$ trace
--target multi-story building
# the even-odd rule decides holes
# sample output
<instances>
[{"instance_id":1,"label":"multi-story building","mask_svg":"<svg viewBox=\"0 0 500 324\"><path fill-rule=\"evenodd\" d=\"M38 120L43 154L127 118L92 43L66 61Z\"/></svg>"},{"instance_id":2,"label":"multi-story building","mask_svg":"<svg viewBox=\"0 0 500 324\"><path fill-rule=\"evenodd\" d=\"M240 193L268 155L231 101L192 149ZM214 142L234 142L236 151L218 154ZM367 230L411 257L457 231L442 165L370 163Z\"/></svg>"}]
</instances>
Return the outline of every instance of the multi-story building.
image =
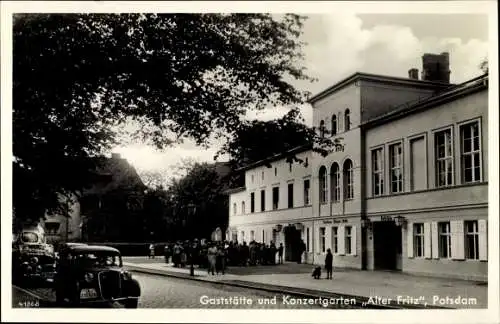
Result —
<instances>
[{"instance_id":1,"label":"multi-story building","mask_svg":"<svg viewBox=\"0 0 500 324\"><path fill-rule=\"evenodd\" d=\"M290 166L296 170L279 176L277 171L288 167L283 158L278 156L245 167L245 187L230 195L230 226L238 235L238 240L269 242L293 241L291 233L299 233L307 246L305 261L311 263L323 263L326 250L331 248L336 266L363 269L392 269L415 273L485 279L487 275L486 249L487 191L487 75L460 85L449 85L449 53L423 55L423 80L418 80L418 69L410 69L408 78L403 78L357 73L309 99L313 110L313 122L322 136L329 136L341 144L325 157L312 152L309 148L299 148L299 154L308 158L308 164ZM288 198L283 192L289 183L295 183L308 179L308 204L288 206L278 199L278 209L270 202L269 208L256 210L261 193L273 200L273 192L282 199ZM284 244L286 253L293 256L295 244ZM275 171L275 178L257 177L261 174L272 176ZM251 203L254 208L245 209Z\"/></svg>"}]
</instances>

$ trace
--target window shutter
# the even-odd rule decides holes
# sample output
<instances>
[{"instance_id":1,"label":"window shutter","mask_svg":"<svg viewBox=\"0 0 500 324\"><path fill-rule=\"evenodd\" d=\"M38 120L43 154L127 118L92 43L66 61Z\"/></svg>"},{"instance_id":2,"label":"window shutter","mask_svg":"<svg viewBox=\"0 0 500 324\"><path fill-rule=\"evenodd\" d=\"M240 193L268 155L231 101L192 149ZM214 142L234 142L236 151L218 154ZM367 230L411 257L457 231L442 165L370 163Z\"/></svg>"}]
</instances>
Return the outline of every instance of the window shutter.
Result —
<instances>
[{"instance_id":1,"label":"window shutter","mask_svg":"<svg viewBox=\"0 0 500 324\"><path fill-rule=\"evenodd\" d=\"M465 260L464 236L464 225L463 221L452 221L450 223L451 239L452 259L457 260Z\"/></svg>"},{"instance_id":2,"label":"window shutter","mask_svg":"<svg viewBox=\"0 0 500 324\"><path fill-rule=\"evenodd\" d=\"M424 223L424 256L426 259L430 259L431 257L431 223L427 223Z\"/></svg>"},{"instance_id":3,"label":"window shutter","mask_svg":"<svg viewBox=\"0 0 500 324\"><path fill-rule=\"evenodd\" d=\"M340 225L338 228L338 254L341 255L345 255L345 227L344 225Z\"/></svg>"},{"instance_id":4,"label":"window shutter","mask_svg":"<svg viewBox=\"0 0 500 324\"><path fill-rule=\"evenodd\" d=\"M407 257L409 258L413 258L413 223L408 223L407 228Z\"/></svg>"},{"instance_id":5,"label":"window shutter","mask_svg":"<svg viewBox=\"0 0 500 324\"><path fill-rule=\"evenodd\" d=\"M436 222L432 222L431 225L431 237L432 253L432 257L435 259L439 259L439 240L438 227L438 223Z\"/></svg>"},{"instance_id":6,"label":"window shutter","mask_svg":"<svg viewBox=\"0 0 500 324\"><path fill-rule=\"evenodd\" d=\"M351 254L355 256L357 255L357 239L356 226L352 226L351 230L352 242L351 246L352 252Z\"/></svg>"},{"instance_id":7,"label":"window shutter","mask_svg":"<svg viewBox=\"0 0 500 324\"><path fill-rule=\"evenodd\" d=\"M480 220L478 221L479 241L479 260L484 261L488 260L487 237L487 220Z\"/></svg>"}]
</instances>

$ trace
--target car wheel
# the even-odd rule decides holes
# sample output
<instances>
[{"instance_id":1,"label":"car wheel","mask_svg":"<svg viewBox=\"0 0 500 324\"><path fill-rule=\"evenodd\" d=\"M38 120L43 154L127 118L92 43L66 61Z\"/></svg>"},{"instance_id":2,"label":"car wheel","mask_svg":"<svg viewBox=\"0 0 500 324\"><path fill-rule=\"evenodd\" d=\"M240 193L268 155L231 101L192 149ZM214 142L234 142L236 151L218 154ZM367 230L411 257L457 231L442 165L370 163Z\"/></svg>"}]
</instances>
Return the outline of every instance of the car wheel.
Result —
<instances>
[{"instance_id":1,"label":"car wheel","mask_svg":"<svg viewBox=\"0 0 500 324\"><path fill-rule=\"evenodd\" d=\"M132 299L125 300L123 304L125 308L135 309L138 308L138 299L134 298L130 298Z\"/></svg>"},{"instance_id":2,"label":"car wheel","mask_svg":"<svg viewBox=\"0 0 500 324\"><path fill-rule=\"evenodd\" d=\"M62 306L64 303L64 296L63 292L61 288L57 287L55 290L56 300L56 305L58 306Z\"/></svg>"}]
</instances>

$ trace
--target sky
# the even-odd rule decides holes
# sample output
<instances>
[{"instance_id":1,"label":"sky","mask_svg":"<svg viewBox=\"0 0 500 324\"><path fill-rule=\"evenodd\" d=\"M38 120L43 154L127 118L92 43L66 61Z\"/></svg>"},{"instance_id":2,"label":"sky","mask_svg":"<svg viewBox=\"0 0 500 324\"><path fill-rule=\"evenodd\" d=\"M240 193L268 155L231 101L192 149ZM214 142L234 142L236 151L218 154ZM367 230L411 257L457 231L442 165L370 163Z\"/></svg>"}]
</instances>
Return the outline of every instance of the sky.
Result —
<instances>
[{"instance_id":1,"label":"sky","mask_svg":"<svg viewBox=\"0 0 500 324\"><path fill-rule=\"evenodd\" d=\"M488 16L479 14L358 14L341 12L341 14L310 15L304 26L303 40L308 43L304 48L305 59L304 63L308 70L308 74L319 80L312 84L296 84L300 88L315 94L355 72L362 72L403 77L408 77L409 68L417 68L421 71L421 58L424 53L440 53L446 51L450 54L451 83L461 83L482 73L478 66L488 53ZM161 173L166 179L171 178L172 171L186 158L201 162L211 162L221 143L215 143L208 149L202 149L187 141L181 145L177 145L162 151L158 151L151 147L138 144L115 148L114 152L121 153L140 173L145 170ZM288 111L286 107L262 111L258 115L249 112L248 117L266 120L280 117ZM312 125L312 107L304 105L301 109L306 125ZM224 155L221 160L228 159Z\"/></svg>"}]
</instances>

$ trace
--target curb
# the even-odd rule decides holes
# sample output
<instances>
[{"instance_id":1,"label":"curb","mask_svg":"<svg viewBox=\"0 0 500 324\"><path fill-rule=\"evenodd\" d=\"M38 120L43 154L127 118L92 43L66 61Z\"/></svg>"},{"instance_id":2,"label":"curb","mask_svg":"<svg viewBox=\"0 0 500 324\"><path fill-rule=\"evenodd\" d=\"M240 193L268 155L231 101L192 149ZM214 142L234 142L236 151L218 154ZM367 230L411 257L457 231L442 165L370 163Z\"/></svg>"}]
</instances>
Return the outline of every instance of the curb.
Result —
<instances>
[{"instance_id":1,"label":"curb","mask_svg":"<svg viewBox=\"0 0 500 324\"><path fill-rule=\"evenodd\" d=\"M401 309L453 309L453 308L434 306L429 306L410 304L401 305L394 302L387 304L368 304L369 297L344 294L308 289L266 284L257 283L239 280L231 280L215 281L203 279L203 277L197 276L192 277L188 274L171 272L165 270L149 269L127 264L125 267L134 272L140 273L157 275L174 278L191 280L211 284L225 286L229 286L266 291L273 293L279 293L302 297L305 298L319 298L328 299L333 298L354 299L356 302L355 306L370 309L390 309L394 310Z\"/></svg>"}]
</instances>

